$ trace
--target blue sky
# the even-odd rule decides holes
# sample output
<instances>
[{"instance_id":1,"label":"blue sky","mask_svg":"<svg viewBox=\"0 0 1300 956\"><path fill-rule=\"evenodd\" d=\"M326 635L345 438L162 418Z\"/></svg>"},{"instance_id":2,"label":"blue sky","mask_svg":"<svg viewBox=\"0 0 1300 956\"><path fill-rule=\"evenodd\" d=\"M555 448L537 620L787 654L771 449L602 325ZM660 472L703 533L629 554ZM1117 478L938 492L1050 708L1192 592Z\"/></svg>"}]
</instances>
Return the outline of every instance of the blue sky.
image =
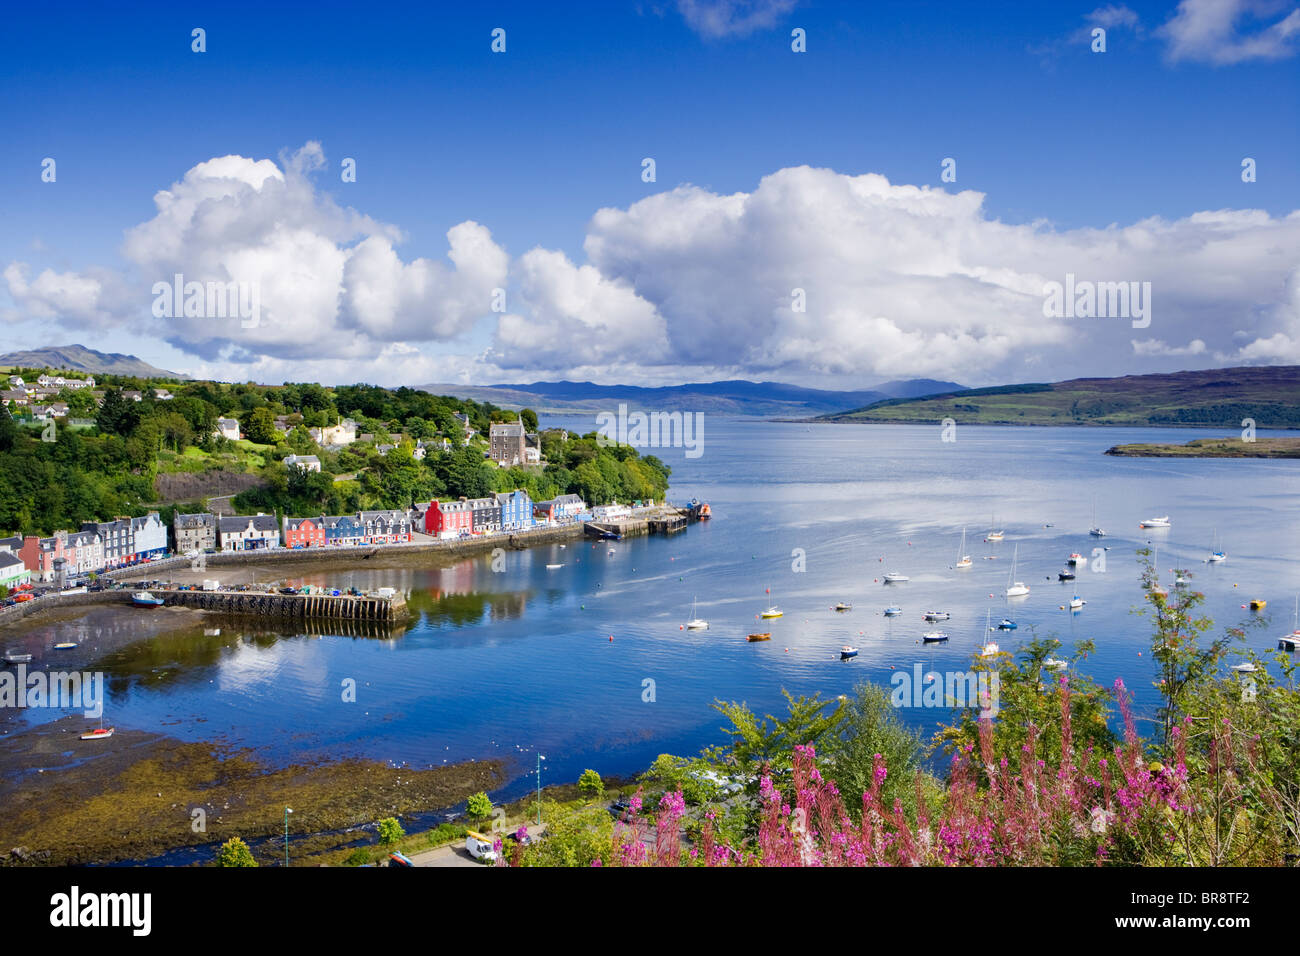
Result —
<instances>
[{"instance_id":1,"label":"blue sky","mask_svg":"<svg viewBox=\"0 0 1300 956\"><path fill-rule=\"evenodd\" d=\"M893 227L878 215L838 224L822 213L781 223L713 253L684 245L666 262L649 250L624 250L593 265L604 288L565 303L556 289L589 263L590 221L599 208L622 209L688 183L711 197L756 193L763 177L802 165L852 178L875 173L898 185L984 194L975 220L1075 237L1079 261L1101 269L1096 278L1177 280L1167 255L1130 278L1101 268L1095 231L1156 218L1173 224L1209 210L1259 210L1270 222L1262 238L1245 222L1209 239L1189 225L1166 238L1173 248L1239 244L1218 266L1238 280L1231 263L1275 243L1295 269L1300 96L1295 3L1245 4L1219 33L1205 3L1043 4L756 2L634 3L428 5L318 4L290 11L256 4L14 7L0 43L5 139L0 151L0 263L54 276L45 289L0 282L0 306L12 346L75 342L135 354L168 367L235 377L346 379L352 370L422 381L472 378L486 382L563 376L653 382L736 376L861 384L905 372L976 382L1034 376L1061 340L1009 330L1039 351L1021 356L997 346L997 323L974 316L950 332L913 322L898 302L930 295L894 280L937 271L967 277L1008 269L1007 260L928 266L925 241L869 289L810 275L835 303L823 322L888 322L876 351L824 366L795 344L808 332L767 316L747 333L747 303L711 329L734 344L712 355L683 331L717 303L688 298L681 260L710 261L714 284L746 286L756 247L775 256L770 272L830 246L861 246L860 228L887 247ZM230 155L276 162L316 142L324 163L308 176L316 197L394 229L397 258L446 263L449 229L468 220L483 225L506 256L514 331L504 334L490 310L465 306L423 341L409 320L368 318L341 306L332 335L353 340L353 351L228 336L189 353L190 331L151 326L145 300L69 303L57 278L110 272L132 287L153 282L162 262L227 262L232 256L124 259L123 232L156 216L153 197L203 161ZM1083 370L1099 374L1248 361L1293 361L1292 272L1282 262L1224 305L1235 339L1211 340L1213 326L1191 301L1161 324L1161 350L1104 334ZM622 349L584 351L568 360L527 332L553 336L609 335ZM796 250L773 248L807 221L818 241ZM537 247L567 259L526 269L518 259ZM652 361L618 355L645 335L655 339ZM1107 23L1107 52L1092 53L1086 30ZM819 184L795 183L798 204L827 194ZM397 341L401 363L365 364ZM356 158L357 182L339 182L342 158ZM940 160L957 159L957 182L940 182ZM40 181L42 158L56 158L57 182ZM191 52L191 28L206 29L207 52ZM1256 159L1258 181L1241 182L1242 157ZM791 52L791 29L807 31L807 53ZM494 27L506 29L506 53L489 50ZM598 310L631 335L589 324ZM657 182L641 181L642 158L655 158ZM954 232L973 214L943 212ZM869 267L880 251L869 243L858 253ZM279 299L275 313L284 324L294 303ZM368 231L335 238L344 251ZM1262 339L1279 347L1241 351Z\"/></svg>"}]
</instances>

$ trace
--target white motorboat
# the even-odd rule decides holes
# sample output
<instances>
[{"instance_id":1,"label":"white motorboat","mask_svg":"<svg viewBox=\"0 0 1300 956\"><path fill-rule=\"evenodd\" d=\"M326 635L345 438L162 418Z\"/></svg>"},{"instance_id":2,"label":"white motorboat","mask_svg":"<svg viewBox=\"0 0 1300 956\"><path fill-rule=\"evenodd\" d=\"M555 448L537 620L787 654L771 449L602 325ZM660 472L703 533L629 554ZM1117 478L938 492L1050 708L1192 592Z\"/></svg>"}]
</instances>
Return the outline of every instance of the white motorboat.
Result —
<instances>
[{"instance_id":1,"label":"white motorboat","mask_svg":"<svg viewBox=\"0 0 1300 956\"><path fill-rule=\"evenodd\" d=\"M942 611L928 611L923 614L924 620L930 623L950 620L951 616L950 612Z\"/></svg>"},{"instance_id":2,"label":"white motorboat","mask_svg":"<svg viewBox=\"0 0 1300 956\"><path fill-rule=\"evenodd\" d=\"M910 581L910 577L900 573L891 571L883 575L882 581L887 584L890 583L898 583Z\"/></svg>"},{"instance_id":3,"label":"white motorboat","mask_svg":"<svg viewBox=\"0 0 1300 956\"><path fill-rule=\"evenodd\" d=\"M990 641L985 644L981 649L980 656L985 657L989 657L994 656L1001 652L997 643Z\"/></svg>"},{"instance_id":4,"label":"white motorboat","mask_svg":"<svg viewBox=\"0 0 1300 956\"><path fill-rule=\"evenodd\" d=\"M1170 520L1168 516L1162 516L1145 519L1140 522L1140 527L1145 529L1160 528L1170 528Z\"/></svg>"},{"instance_id":5,"label":"white motorboat","mask_svg":"<svg viewBox=\"0 0 1300 956\"><path fill-rule=\"evenodd\" d=\"M1068 667L1068 662L1058 658L1049 658L1044 659L1044 666L1052 670L1061 670Z\"/></svg>"},{"instance_id":6,"label":"white motorboat","mask_svg":"<svg viewBox=\"0 0 1300 956\"><path fill-rule=\"evenodd\" d=\"M1255 673L1258 669L1256 664L1250 661L1248 661L1230 666L1232 671L1240 673Z\"/></svg>"}]
</instances>

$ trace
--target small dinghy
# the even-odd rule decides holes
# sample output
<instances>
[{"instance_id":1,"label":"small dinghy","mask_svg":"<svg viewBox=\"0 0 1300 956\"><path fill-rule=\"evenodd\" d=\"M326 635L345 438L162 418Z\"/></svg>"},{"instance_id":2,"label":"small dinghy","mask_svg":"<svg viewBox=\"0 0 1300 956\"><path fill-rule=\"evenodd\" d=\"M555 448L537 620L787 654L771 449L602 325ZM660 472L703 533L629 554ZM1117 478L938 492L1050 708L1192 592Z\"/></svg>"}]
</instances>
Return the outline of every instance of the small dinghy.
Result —
<instances>
[{"instance_id":1,"label":"small dinghy","mask_svg":"<svg viewBox=\"0 0 1300 956\"><path fill-rule=\"evenodd\" d=\"M771 638L771 632L763 632L761 633L752 633L746 636L749 642L756 642L769 641Z\"/></svg>"},{"instance_id":2,"label":"small dinghy","mask_svg":"<svg viewBox=\"0 0 1300 956\"><path fill-rule=\"evenodd\" d=\"M79 646L78 642L60 642L53 645L53 649L60 650L64 650L73 649Z\"/></svg>"},{"instance_id":3,"label":"small dinghy","mask_svg":"<svg viewBox=\"0 0 1300 956\"><path fill-rule=\"evenodd\" d=\"M1016 622L1009 619L1003 618L996 626L996 630L1016 630L1018 626Z\"/></svg>"},{"instance_id":4,"label":"small dinghy","mask_svg":"<svg viewBox=\"0 0 1300 956\"><path fill-rule=\"evenodd\" d=\"M33 655L29 653L11 652L4 653L4 661L9 664L22 663L27 663L32 661Z\"/></svg>"},{"instance_id":5,"label":"small dinghy","mask_svg":"<svg viewBox=\"0 0 1300 956\"><path fill-rule=\"evenodd\" d=\"M1253 662L1249 661L1233 665L1232 665L1230 669L1239 673L1252 673L1256 672L1258 668Z\"/></svg>"},{"instance_id":6,"label":"small dinghy","mask_svg":"<svg viewBox=\"0 0 1300 956\"><path fill-rule=\"evenodd\" d=\"M838 602L832 609L838 612L845 612L852 609L852 604L845 602Z\"/></svg>"},{"instance_id":7,"label":"small dinghy","mask_svg":"<svg viewBox=\"0 0 1300 956\"><path fill-rule=\"evenodd\" d=\"M922 641L925 643L934 643L945 642L950 638L946 633L939 631L933 631L922 634Z\"/></svg>"},{"instance_id":8,"label":"small dinghy","mask_svg":"<svg viewBox=\"0 0 1300 956\"><path fill-rule=\"evenodd\" d=\"M1076 576L1075 572L1067 568L1058 572L1058 581L1066 581L1075 580Z\"/></svg>"},{"instance_id":9,"label":"small dinghy","mask_svg":"<svg viewBox=\"0 0 1300 956\"><path fill-rule=\"evenodd\" d=\"M950 612L938 611L928 611L923 614L923 619L928 622L937 622L950 620L951 616Z\"/></svg>"},{"instance_id":10,"label":"small dinghy","mask_svg":"<svg viewBox=\"0 0 1300 956\"><path fill-rule=\"evenodd\" d=\"M902 614L902 609L896 606L892 606L884 609L884 616L898 616Z\"/></svg>"},{"instance_id":11,"label":"small dinghy","mask_svg":"<svg viewBox=\"0 0 1300 956\"><path fill-rule=\"evenodd\" d=\"M137 606L146 607L156 607L161 606L165 603L162 598L153 595L146 591L134 592L132 598L132 603Z\"/></svg>"},{"instance_id":12,"label":"small dinghy","mask_svg":"<svg viewBox=\"0 0 1300 956\"><path fill-rule=\"evenodd\" d=\"M859 650L856 646L845 645L840 648L840 654L841 660L846 660L858 656Z\"/></svg>"},{"instance_id":13,"label":"small dinghy","mask_svg":"<svg viewBox=\"0 0 1300 956\"><path fill-rule=\"evenodd\" d=\"M558 569L564 566L561 564L547 564L546 567L547 570L551 570Z\"/></svg>"},{"instance_id":14,"label":"small dinghy","mask_svg":"<svg viewBox=\"0 0 1300 956\"><path fill-rule=\"evenodd\" d=\"M883 583L889 584L906 582L910 581L910 577L901 573L892 571L885 574L882 579Z\"/></svg>"}]
</instances>

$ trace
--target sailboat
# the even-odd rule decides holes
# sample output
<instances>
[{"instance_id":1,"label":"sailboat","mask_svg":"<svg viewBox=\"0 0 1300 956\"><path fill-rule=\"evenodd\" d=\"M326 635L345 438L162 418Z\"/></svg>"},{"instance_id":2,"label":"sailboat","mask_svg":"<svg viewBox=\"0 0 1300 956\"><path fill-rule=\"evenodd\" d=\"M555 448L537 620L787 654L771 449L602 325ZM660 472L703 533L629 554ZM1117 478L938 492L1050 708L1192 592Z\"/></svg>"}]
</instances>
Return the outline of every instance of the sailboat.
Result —
<instances>
[{"instance_id":1,"label":"sailboat","mask_svg":"<svg viewBox=\"0 0 1300 956\"><path fill-rule=\"evenodd\" d=\"M1206 560L1209 563L1218 563L1226 560L1226 553L1219 548L1217 540L1217 528L1214 532L1212 542L1210 553Z\"/></svg>"},{"instance_id":2,"label":"sailboat","mask_svg":"<svg viewBox=\"0 0 1300 956\"><path fill-rule=\"evenodd\" d=\"M963 569L972 567L972 560L970 555L965 553L966 547L966 529L963 528L961 543L959 550L958 559L955 565L955 569Z\"/></svg>"},{"instance_id":3,"label":"sailboat","mask_svg":"<svg viewBox=\"0 0 1300 956\"><path fill-rule=\"evenodd\" d=\"M700 619L697 614L697 600L693 600L692 609L692 618L684 625L685 629L694 630L705 629L709 629L709 622Z\"/></svg>"},{"instance_id":4,"label":"sailboat","mask_svg":"<svg viewBox=\"0 0 1300 956\"><path fill-rule=\"evenodd\" d=\"M1000 649L997 643L992 641L987 641L982 645L980 656L986 657L995 655L999 653ZM986 625L985 634L992 629L989 625L991 618L991 611L986 608Z\"/></svg>"},{"instance_id":5,"label":"sailboat","mask_svg":"<svg viewBox=\"0 0 1300 956\"><path fill-rule=\"evenodd\" d=\"M1016 565L1018 556L1018 544L1013 554L1013 561L1009 578L1009 584L1005 592L1007 597L1014 597L1028 595L1030 591L1029 587L1019 581L1015 580Z\"/></svg>"},{"instance_id":6,"label":"sailboat","mask_svg":"<svg viewBox=\"0 0 1300 956\"><path fill-rule=\"evenodd\" d=\"M111 737L115 731L115 727L104 728L103 723L103 718L101 713L98 728L80 735L80 740L93 740Z\"/></svg>"},{"instance_id":7,"label":"sailboat","mask_svg":"<svg viewBox=\"0 0 1300 956\"><path fill-rule=\"evenodd\" d=\"M987 540L996 541L1001 541L1004 537L1004 531L998 528L996 522L996 515L991 515L991 523L990 530L986 537Z\"/></svg>"},{"instance_id":8,"label":"sailboat","mask_svg":"<svg viewBox=\"0 0 1300 956\"><path fill-rule=\"evenodd\" d=\"M1070 599L1069 606L1071 610L1079 610L1087 603L1076 594Z\"/></svg>"},{"instance_id":9,"label":"sailboat","mask_svg":"<svg viewBox=\"0 0 1300 956\"><path fill-rule=\"evenodd\" d=\"M1300 596L1297 596L1296 609L1292 633L1279 639L1279 645L1280 649L1295 652L1300 644Z\"/></svg>"},{"instance_id":10,"label":"sailboat","mask_svg":"<svg viewBox=\"0 0 1300 956\"><path fill-rule=\"evenodd\" d=\"M768 606L765 610L760 613L760 618L765 619L773 619L783 617L783 612L777 605L773 604ZM770 595L770 587L764 591Z\"/></svg>"},{"instance_id":11,"label":"sailboat","mask_svg":"<svg viewBox=\"0 0 1300 956\"><path fill-rule=\"evenodd\" d=\"M1153 584L1152 593L1164 597L1168 597L1168 591L1160 586L1158 578L1159 573L1158 564L1158 549L1153 549Z\"/></svg>"},{"instance_id":12,"label":"sailboat","mask_svg":"<svg viewBox=\"0 0 1300 956\"><path fill-rule=\"evenodd\" d=\"M1106 532L1097 524L1096 515L1096 498L1094 495L1093 519L1092 526L1089 530L1090 536L1101 537L1106 536Z\"/></svg>"}]
</instances>

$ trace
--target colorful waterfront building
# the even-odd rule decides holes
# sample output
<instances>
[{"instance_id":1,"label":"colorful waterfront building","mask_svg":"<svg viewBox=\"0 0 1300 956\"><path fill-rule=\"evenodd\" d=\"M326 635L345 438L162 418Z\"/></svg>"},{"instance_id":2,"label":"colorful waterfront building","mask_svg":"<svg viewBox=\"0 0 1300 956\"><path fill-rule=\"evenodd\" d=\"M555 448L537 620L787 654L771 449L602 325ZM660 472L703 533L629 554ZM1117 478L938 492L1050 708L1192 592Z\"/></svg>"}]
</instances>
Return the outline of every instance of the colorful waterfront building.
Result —
<instances>
[{"instance_id":1,"label":"colorful waterfront building","mask_svg":"<svg viewBox=\"0 0 1300 956\"><path fill-rule=\"evenodd\" d=\"M323 517L307 518L293 518L285 516L282 522L282 536L284 547L289 548L324 547L327 543L326 531Z\"/></svg>"},{"instance_id":2,"label":"colorful waterfront building","mask_svg":"<svg viewBox=\"0 0 1300 956\"><path fill-rule=\"evenodd\" d=\"M500 508L500 530L511 531L523 530L533 526L533 504L527 491L517 488L515 491L495 494L495 498Z\"/></svg>"},{"instance_id":3,"label":"colorful waterfront building","mask_svg":"<svg viewBox=\"0 0 1300 956\"><path fill-rule=\"evenodd\" d=\"M361 511L357 514L362 527L362 535L365 543L378 544L405 543L411 541L412 523L410 515L405 511L390 509L384 510Z\"/></svg>"},{"instance_id":4,"label":"colorful waterfront building","mask_svg":"<svg viewBox=\"0 0 1300 956\"><path fill-rule=\"evenodd\" d=\"M222 516L218 518L218 541L221 551L243 551L275 548L280 546L280 527L274 515L259 514L252 516Z\"/></svg>"},{"instance_id":5,"label":"colorful waterfront building","mask_svg":"<svg viewBox=\"0 0 1300 956\"><path fill-rule=\"evenodd\" d=\"M457 501L431 501L429 507L425 513L425 533L442 538L455 538L472 532L472 510L467 500L463 498Z\"/></svg>"},{"instance_id":6,"label":"colorful waterfront building","mask_svg":"<svg viewBox=\"0 0 1300 956\"><path fill-rule=\"evenodd\" d=\"M326 516L322 519L325 528L327 545L333 547L341 547L354 546L363 543L363 529L360 521L356 517L349 515Z\"/></svg>"},{"instance_id":7,"label":"colorful waterfront building","mask_svg":"<svg viewBox=\"0 0 1300 956\"><path fill-rule=\"evenodd\" d=\"M467 501L471 511L471 526L473 534L488 534L499 530L501 526L501 507L495 497L473 498Z\"/></svg>"}]
</instances>

